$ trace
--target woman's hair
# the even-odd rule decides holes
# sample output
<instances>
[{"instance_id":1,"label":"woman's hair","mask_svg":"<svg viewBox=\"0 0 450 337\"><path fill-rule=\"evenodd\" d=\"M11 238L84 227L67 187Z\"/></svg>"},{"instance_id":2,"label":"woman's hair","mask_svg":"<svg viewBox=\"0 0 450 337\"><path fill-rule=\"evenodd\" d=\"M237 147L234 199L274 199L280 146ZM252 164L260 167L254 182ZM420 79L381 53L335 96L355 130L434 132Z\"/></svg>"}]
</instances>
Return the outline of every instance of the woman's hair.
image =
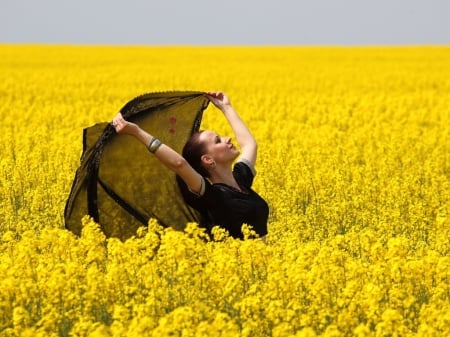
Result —
<instances>
[{"instance_id":1,"label":"woman's hair","mask_svg":"<svg viewBox=\"0 0 450 337\"><path fill-rule=\"evenodd\" d=\"M182 155L186 160L198 173L204 177L209 177L209 173L206 169L202 164L201 156L205 154L206 150L205 148L205 144L200 141L200 136L203 131L199 131L194 133L193 133L183 148Z\"/></svg>"}]
</instances>

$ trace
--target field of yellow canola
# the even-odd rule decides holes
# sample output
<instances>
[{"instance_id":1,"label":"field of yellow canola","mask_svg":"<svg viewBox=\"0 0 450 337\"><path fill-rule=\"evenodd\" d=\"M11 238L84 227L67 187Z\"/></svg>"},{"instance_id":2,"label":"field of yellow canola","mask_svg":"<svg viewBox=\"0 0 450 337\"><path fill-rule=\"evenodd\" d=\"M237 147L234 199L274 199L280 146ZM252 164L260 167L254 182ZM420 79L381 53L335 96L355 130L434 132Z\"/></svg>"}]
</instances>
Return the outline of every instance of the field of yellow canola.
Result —
<instances>
[{"instance_id":1,"label":"field of yellow canola","mask_svg":"<svg viewBox=\"0 0 450 337\"><path fill-rule=\"evenodd\" d=\"M13 336L243 336L303 337L330 336L416 336L450 336L450 47L331 48L275 47L125 47L0 45L0 337ZM185 233L159 227L153 220L130 240L107 239L87 216L81 238L64 229L63 210L82 150L82 129L98 122L109 121L126 102L141 93L168 90L224 90L259 142L258 172L254 187L270 204L269 234L267 244L257 240L234 240L217 231L221 241L206 241L195 224L188 224ZM218 110L211 106L205 113L203 127L225 135L232 133Z\"/></svg>"}]
</instances>

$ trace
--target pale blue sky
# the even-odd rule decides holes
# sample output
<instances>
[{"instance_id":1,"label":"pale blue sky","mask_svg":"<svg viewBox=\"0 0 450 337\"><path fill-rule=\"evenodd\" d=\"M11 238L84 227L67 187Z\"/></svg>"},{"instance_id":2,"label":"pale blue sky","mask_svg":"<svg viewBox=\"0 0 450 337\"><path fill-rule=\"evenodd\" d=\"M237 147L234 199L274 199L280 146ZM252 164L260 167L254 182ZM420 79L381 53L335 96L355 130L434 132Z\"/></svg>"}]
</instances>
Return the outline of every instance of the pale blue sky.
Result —
<instances>
[{"instance_id":1,"label":"pale blue sky","mask_svg":"<svg viewBox=\"0 0 450 337\"><path fill-rule=\"evenodd\" d=\"M450 45L450 0L279 0L275 1L261 0L238 0L218 1L196 0L69 0L0 0L0 43L102 44L178 45Z\"/></svg>"}]
</instances>

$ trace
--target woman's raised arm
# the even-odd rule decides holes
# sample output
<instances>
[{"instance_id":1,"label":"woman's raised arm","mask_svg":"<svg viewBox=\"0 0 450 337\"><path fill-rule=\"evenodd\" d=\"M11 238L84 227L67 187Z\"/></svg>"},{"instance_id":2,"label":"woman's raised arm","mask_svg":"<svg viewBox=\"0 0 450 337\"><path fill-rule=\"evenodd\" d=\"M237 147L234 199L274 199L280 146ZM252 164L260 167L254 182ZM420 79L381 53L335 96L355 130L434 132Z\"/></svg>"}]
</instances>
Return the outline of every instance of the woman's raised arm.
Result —
<instances>
[{"instance_id":1,"label":"woman's raised arm","mask_svg":"<svg viewBox=\"0 0 450 337\"><path fill-rule=\"evenodd\" d=\"M237 113L232 106L230 101L226 94L222 92L207 92L205 93L210 100L217 108L221 110L228 121L234 133L236 140L239 145L241 149L241 157L247 160L254 166L256 161L257 153L257 143L250 131Z\"/></svg>"},{"instance_id":2,"label":"woman's raised arm","mask_svg":"<svg viewBox=\"0 0 450 337\"><path fill-rule=\"evenodd\" d=\"M151 151L163 164L182 178L191 191L199 193L202 187L203 179L200 174L195 171L181 155L165 144L159 144L159 140L155 140L153 136L141 128L136 124L125 120L120 113L113 119L112 124L115 128L116 132L119 134L129 135L134 137Z\"/></svg>"}]
</instances>

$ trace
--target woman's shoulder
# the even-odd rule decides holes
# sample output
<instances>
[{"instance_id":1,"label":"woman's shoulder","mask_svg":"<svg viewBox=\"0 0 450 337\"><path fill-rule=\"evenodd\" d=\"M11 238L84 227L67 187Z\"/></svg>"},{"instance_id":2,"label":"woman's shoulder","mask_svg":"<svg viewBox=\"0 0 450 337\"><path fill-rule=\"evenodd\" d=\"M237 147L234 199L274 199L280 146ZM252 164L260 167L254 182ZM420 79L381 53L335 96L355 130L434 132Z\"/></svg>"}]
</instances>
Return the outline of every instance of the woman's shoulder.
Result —
<instances>
[{"instance_id":1,"label":"woman's shoulder","mask_svg":"<svg viewBox=\"0 0 450 337\"><path fill-rule=\"evenodd\" d=\"M241 169L249 170L252 175L254 176L256 175L256 171L254 167L249 160L246 159L242 157L238 159L234 166L234 170L239 169L243 170Z\"/></svg>"},{"instance_id":2,"label":"woman's shoulder","mask_svg":"<svg viewBox=\"0 0 450 337\"><path fill-rule=\"evenodd\" d=\"M233 174L238 184L242 185L248 188L250 188L253 182L253 180L256 174L256 171L253 166L249 161L244 158L240 158L235 164L233 170Z\"/></svg>"}]
</instances>

